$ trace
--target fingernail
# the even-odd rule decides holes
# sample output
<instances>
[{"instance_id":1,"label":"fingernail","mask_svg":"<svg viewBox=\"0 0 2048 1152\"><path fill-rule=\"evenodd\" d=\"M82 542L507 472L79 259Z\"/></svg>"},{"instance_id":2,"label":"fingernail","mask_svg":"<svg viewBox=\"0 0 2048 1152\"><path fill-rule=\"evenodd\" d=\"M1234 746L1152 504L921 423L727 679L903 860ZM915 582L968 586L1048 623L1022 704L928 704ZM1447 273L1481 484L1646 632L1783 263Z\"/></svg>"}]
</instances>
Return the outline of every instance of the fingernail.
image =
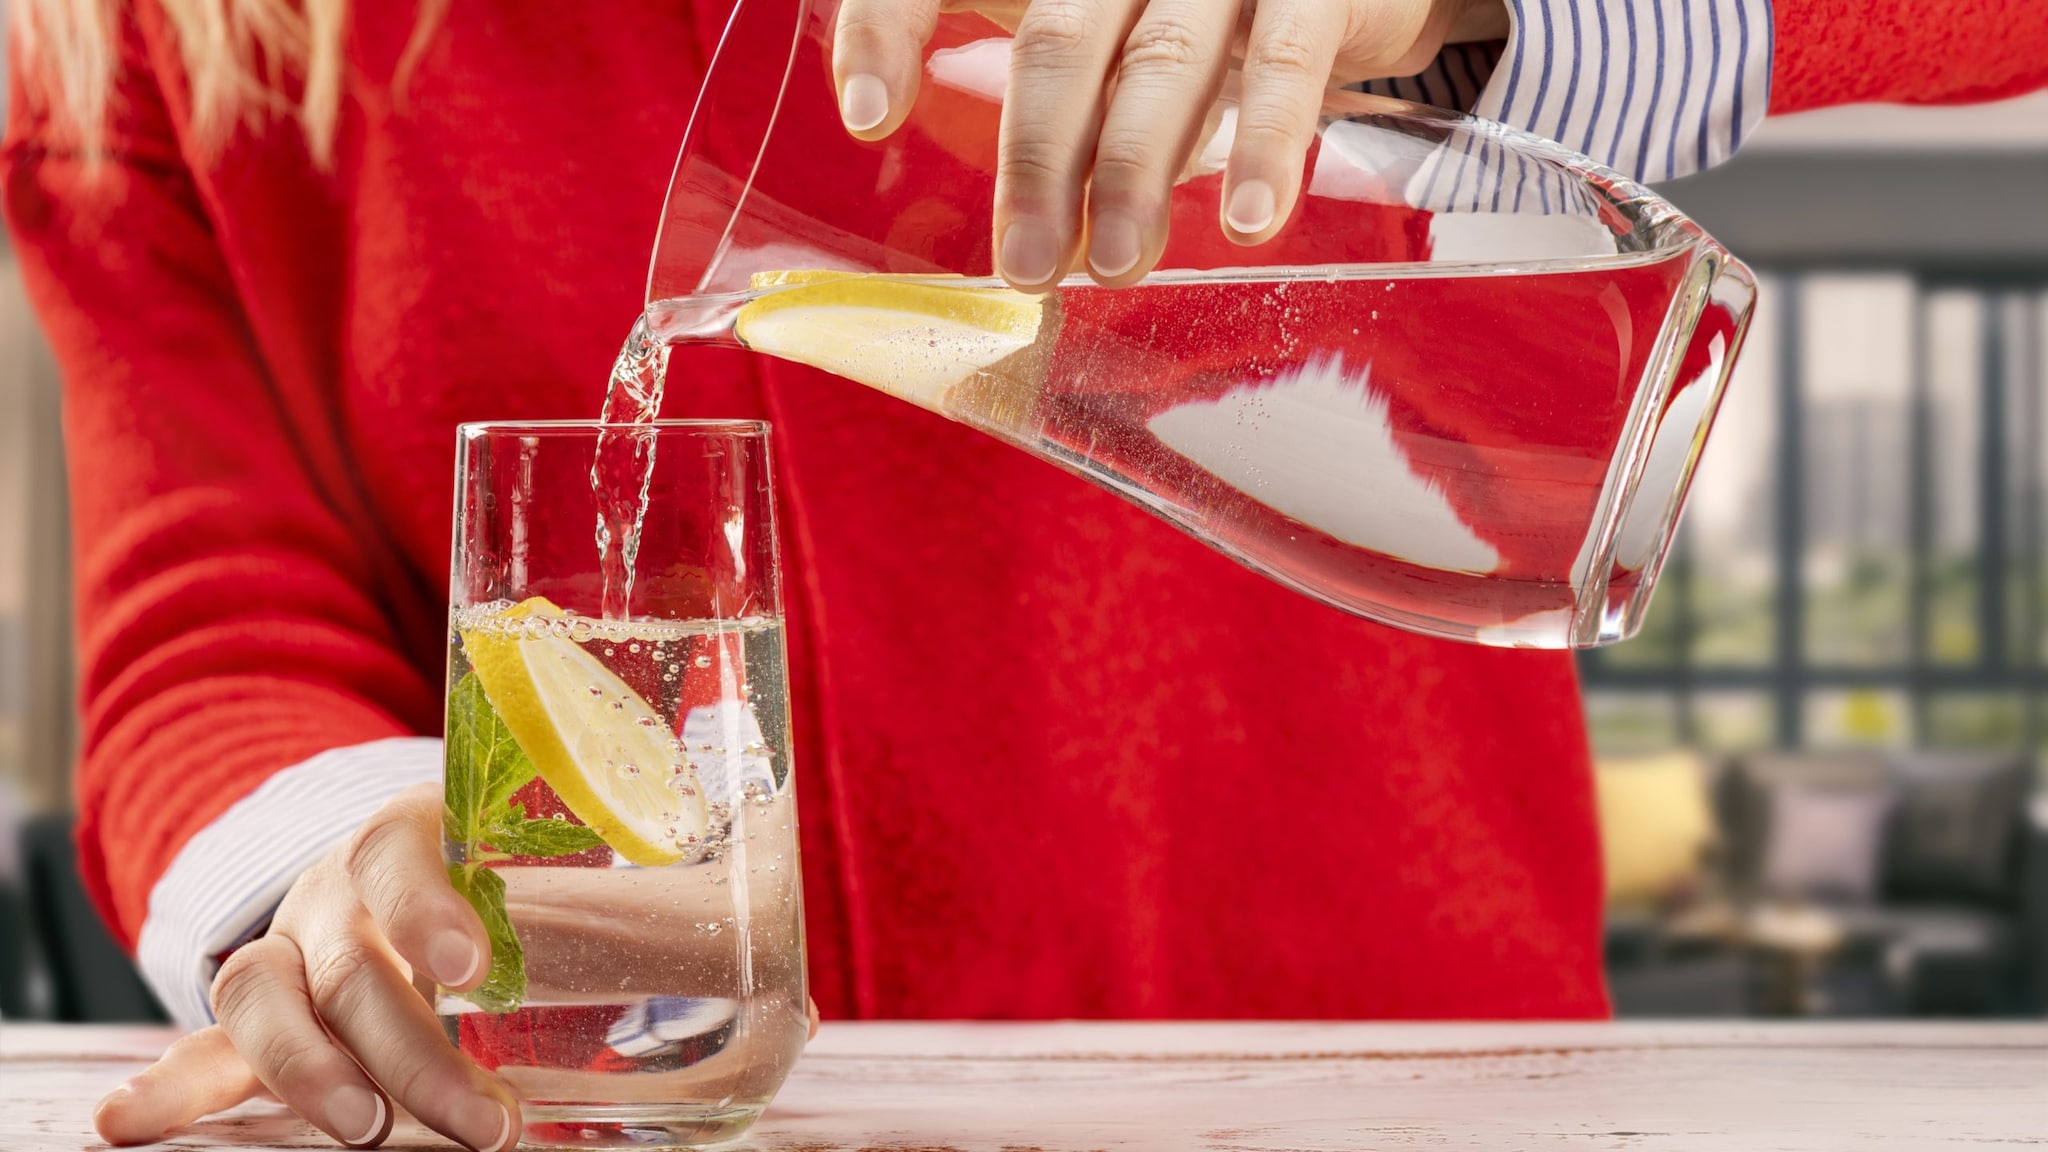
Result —
<instances>
[{"instance_id":1,"label":"fingernail","mask_svg":"<svg viewBox=\"0 0 2048 1152\"><path fill-rule=\"evenodd\" d=\"M352 1145L366 1145L382 1131L387 1117L386 1106L381 1096L358 1085L344 1085L331 1091L326 1099L325 1112L329 1129L345 1143Z\"/></svg>"},{"instance_id":2,"label":"fingernail","mask_svg":"<svg viewBox=\"0 0 2048 1152\"><path fill-rule=\"evenodd\" d=\"M1254 235L1262 232L1272 224L1276 206L1276 195L1271 185L1262 180L1251 179L1240 183L1231 194L1226 213L1226 220L1239 234Z\"/></svg>"},{"instance_id":3,"label":"fingernail","mask_svg":"<svg viewBox=\"0 0 2048 1152\"><path fill-rule=\"evenodd\" d=\"M465 984L474 976L481 961L481 954L472 939L466 934L454 929L444 929L435 935L429 943L426 957L431 974L443 987L458 987Z\"/></svg>"},{"instance_id":4,"label":"fingernail","mask_svg":"<svg viewBox=\"0 0 2048 1152\"><path fill-rule=\"evenodd\" d=\"M474 1096L457 1105L452 1121L456 1137L477 1152L503 1152L512 1145L515 1136L510 1113L499 1101L487 1096Z\"/></svg>"},{"instance_id":5,"label":"fingernail","mask_svg":"<svg viewBox=\"0 0 2048 1152\"><path fill-rule=\"evenodd\" d=\"M1013 283L1023 285L1037 285L1051 279L1056 269L1059 253L1052 230L1042 222L1024 217L1009 224L1003 234L1000 257L1002 270Z\"/></svg>"},{"instance_id":6,"label":"fingernail","mask_svg":"<svg viewBox=\"0 0 2048 1152\"><path fill-rule=\"evenodd\" d=\"M1091 229L1089 257L1090 266L1097 275L1106 279L1118 277L1134 268L1142 255L1139 230L1134 220L1124 213L1111 211L1096 216Z\"/></svg>"},{"instance_id":7,"label":"fingernail","mask_svg":"<svg viewBox=\"0 0 2048 1152\"><path fill-rule=\"evenodd\" d=\"M844 124L852 132L863 132L874 128L887 118L889 111L888 91L881 78L871 74L861 73L848 77L840 91L840 108Z\"/></svg>"}]
</instances>

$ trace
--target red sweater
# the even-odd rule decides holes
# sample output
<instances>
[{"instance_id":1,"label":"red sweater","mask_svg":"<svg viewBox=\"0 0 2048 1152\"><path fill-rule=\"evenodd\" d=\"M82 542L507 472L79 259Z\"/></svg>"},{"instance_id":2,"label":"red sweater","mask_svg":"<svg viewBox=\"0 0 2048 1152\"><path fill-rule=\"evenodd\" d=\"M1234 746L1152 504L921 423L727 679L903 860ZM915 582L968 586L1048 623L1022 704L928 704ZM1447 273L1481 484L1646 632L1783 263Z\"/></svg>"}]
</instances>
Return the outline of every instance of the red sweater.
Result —
<instances>
[{"instance_id":1,"label":"red sweater","mask_svg":"<svg viewBox=\"0 0 2048 1152\"><path fill-rule=\"evenodd\" d=\"M1570 658L1441 644L1347 618L1261 580L1106 494L934 416L806 370L701 348L676 354L669 416L767 416L778 438L814 994L832 1016L1588 1016L1602 1013L1597 855L1586 744ZM96 193L17 93L11 105L5 200L29 283L66 373L85 714L81 833L86 881L124 938L138 931L152 885L188 838L274 771L332 747L440 729L452 429L459 420L594 416L611 355L637 311L653 220L719 12L640 0L452 7L401 103L389 96L414 6L356 5L337 163L320 173L290 130L240 140L216 161L194 156L176 49L157 4L144 0L130 33L109 177ZM1985 98L2043 82L2048 5L2017 1L1778 0L1778 108L1847 99Z\"/></svg>"}]
</instances>

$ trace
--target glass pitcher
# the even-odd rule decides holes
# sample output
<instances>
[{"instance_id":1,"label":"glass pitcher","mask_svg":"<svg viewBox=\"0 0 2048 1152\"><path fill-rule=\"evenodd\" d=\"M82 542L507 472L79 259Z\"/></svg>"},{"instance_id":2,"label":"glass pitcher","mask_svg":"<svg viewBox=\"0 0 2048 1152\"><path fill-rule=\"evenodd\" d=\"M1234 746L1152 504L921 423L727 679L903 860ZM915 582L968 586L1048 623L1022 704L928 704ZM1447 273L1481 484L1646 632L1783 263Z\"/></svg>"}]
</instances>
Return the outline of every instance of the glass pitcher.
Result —
<instances>
[{"instance_id":1,"label":"glass pitcher","mask_svg":"<svg viewBox=\"0 0 2048 1152\"><path fill-rule=\"evenodd\" d=\"M1559 146L1487 121L1359 92L1329 93L1295 212L1273 240L1252 248L1230 243L1215 222L1237 112L1228 80L1171 198L1172 236L1156 271L1136 286L1111 290L1074 275L1043 296L1017 293L995 276L989 233L1010 34L975 12L944 13L926 50L921 90L904 126L885 142L860 143L841 128L829 67L836 0L740 0L710 67L673 176L650 272L647 323L659 340L724 342L829 371L972 426L1124 496L1275 581L1351 613L1434 636L1500 646L1579 648L1625 639L1638 629L1756 296L1752 275L1698 227L1652 191Z\"/></svg>"}]
</instances>

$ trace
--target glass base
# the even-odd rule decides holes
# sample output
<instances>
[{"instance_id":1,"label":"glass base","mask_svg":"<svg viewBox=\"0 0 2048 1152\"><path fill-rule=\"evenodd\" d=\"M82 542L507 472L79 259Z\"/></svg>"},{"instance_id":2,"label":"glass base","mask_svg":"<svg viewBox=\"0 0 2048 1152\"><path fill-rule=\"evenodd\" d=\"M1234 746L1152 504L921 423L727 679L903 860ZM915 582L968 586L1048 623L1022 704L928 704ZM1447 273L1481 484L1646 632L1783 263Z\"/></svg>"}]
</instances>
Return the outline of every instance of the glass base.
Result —
<instances>
[{"instance_id":1,"label":"glass base","mask_svg":"<svg viewBox=\"0 0 2048 1152\"><path fill-rule=\"evenodd\" d=\"M523 1106L524 1128L521 1146L533 1148L586 1149L670 1149L699 1148L731 1142L745 1134L762 1113L760 1107L730 1106L715 1109L685 1104L635 1104L530 1104Z\"/></svg>"}]
</instances>

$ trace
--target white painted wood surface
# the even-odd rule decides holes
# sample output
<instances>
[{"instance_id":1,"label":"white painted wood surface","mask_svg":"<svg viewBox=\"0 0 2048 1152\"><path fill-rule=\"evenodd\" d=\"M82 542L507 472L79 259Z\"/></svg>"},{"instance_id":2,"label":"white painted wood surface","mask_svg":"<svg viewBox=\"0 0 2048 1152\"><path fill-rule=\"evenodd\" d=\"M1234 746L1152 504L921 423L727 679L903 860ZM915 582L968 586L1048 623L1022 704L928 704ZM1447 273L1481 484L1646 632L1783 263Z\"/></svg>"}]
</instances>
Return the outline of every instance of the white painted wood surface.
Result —
<instances>
[{"instance_id":1,"label":"white painted wood surface","mask_svg":"<svg viewBox=\"0 0 2048 1152\"><path fill-rule=\"evenodd\" d=\"M1201 1024L827 1025L748 1144L772 1152L1061 1152L1126 1148L1182 1152L1360 1152L1386 1149L1562 1149L1711 1152L2048 1148L2048 1024L1622 1024L1576 1025ZM70 1152L99 1147L88 1126L93 1100L169 1042L166 1030L0 1025L0 1148L10 1152ZM334 1146L274 1106L251 1106L202 1122L168 1143L173 1148L301 1148ZM386 1146L399 1150L449 1147L424 1129L404 1122Z\"/></svg>"}]
</instances>

